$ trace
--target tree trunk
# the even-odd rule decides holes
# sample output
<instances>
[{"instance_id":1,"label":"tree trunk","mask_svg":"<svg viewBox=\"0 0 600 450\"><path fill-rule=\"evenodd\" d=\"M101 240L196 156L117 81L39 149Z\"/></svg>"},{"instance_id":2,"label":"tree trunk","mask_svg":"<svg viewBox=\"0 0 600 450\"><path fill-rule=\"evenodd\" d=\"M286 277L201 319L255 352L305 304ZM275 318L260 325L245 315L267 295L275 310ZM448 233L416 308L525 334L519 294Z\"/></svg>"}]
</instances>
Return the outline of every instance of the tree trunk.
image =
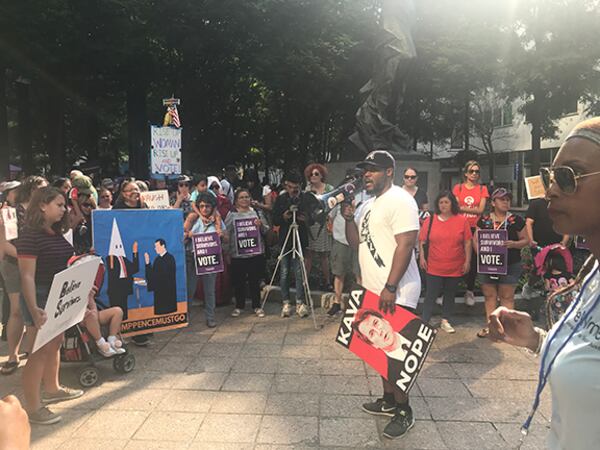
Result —
<instances>
[{"instance_id":1,"label":"tree trunk","mask_svg":"<svg viewBox=\"0 0 600 450\"><path fill-rule=\"evenodd\" d=\"M21 163L24 173L29 175L35 173L35 164L32 149L32 133L30 103L30 81L23 79L19 79L16 83L17 113L18 119L18 126L17 137L19 154L21 155Z\"/></svg>"},{"instance_id":2,"label":"tree trunk","mask_svg":"<svg viewBox=\"0 0 600 450\"><path fill-rule=\"evenodd\" d=\"M66 172L64 138L64 98L60 93L50 87L47 87L46 110L46 141L45 146L50 162L50 172L56 175L63 176Z\"/></svg>"},{"instance_id":3,"label":"tree trunk","mask_svg":"<svg viewBox=\"0 0 600 450\"><path fill-rule=\"evenodd\" d=\"M127 88L127 117L128 139L129 161L129 172L139 178L147 177L149 170L149 153L150 147L149 136L150 132L147 119L146 98L146 86L139 82L140 81L132 81Z\"/></svg>"},{"instance_id":4,"label":"tree trunk","mask_svg":"<svg viewBox=\"0 0 600 450\"><path fill-rule=\"evenodd\" d=\"M466 92L464 102L464 120L463 124L464 146L464 151L468 151L470 147L470 141L469 143L470 135L470 96L469 92Z\"/></svg>"},{"instance_id":5,"label":"tree trunk","mask_svg":"<svg viewBox=\"0 0 600 450\"><path fill-rule=\"evenodd\" d=\"M0 179L7 179L9 172L10 159L9 156L8 133L7 99L6 94L6 70L5 66L0 64Z\"/></svg>"},{"instance_id":6,"label":"tree trunk","mask_svg":"<svg viewBox=\"0 0 600 450\"><path fill-rule=\"evenodd\" d=\"M531 133L532 138L531 145L532 156L531 161L531 174L534 175L539 173L541 158L541 127L542 121L540 96L534 93L534 97L530 115Z\"/></svg>"},{"instance_id":7,"label":"tree trunk","mask_svg":"<svg viewBox=\"0 0 600 450\"><path fill-rule=\"evenodd\" d=\"M97 96L93 85L97 80L87 80L87 94L86 109L84 113L85 121L85 127L83 139L87 152L88 162L97 161L99 157L99 137L98 110Z\"/></svg>"}]
</instances>

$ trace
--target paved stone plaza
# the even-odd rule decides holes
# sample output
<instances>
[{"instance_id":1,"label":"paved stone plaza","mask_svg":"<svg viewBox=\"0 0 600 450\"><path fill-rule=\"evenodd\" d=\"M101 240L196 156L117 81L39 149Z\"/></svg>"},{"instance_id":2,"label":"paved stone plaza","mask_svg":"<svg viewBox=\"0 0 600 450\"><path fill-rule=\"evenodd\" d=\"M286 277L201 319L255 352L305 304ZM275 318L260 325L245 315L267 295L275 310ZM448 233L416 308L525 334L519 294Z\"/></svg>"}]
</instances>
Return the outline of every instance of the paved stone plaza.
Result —
<instances>
[{"instance_id":1,"label":"paved stone plaza","mask_svg":"<svg viewBox=\"0 0 600 450\"><path fill-rule=\"evenodd\" d=\"M137 368L128 375L116 375L110 362L102 363L101 383L77 400L54 405L53 410L60 411L64 420L57 425L32 427L32 445L33 449L184 449L383 448L412 449L514 449L518 442L520 424L527 414L534 393L538 361L526 352L477 338L475 334L482 320L479 316L461 316L454 323L458 333L451 335L440 332L417 384L411 392L411 403L418 422L406 437L392 441L381 436L388 419L371 417L360 410L361 402L381 395L381 383L376 373L342 347L334 343L338 322L327 318L320 312L316 319L324 328L316 332L311 319L279 319L277 305L271 303L263 320L247 313L237 319L228 318L229 308L218 308L219 327L212 330L206 328L201 313L195 313L190 327L181 330L156 334L152 346L145 348L130 347L137 360ZM547 394L523 449L543 448L550 406ZM0 397L12 392L21 398L20 370L15 375L0 378ZM63 365L62 382L76 387L77 366ZM6 342L1 342L0 354L6 355Z\"/></svg>"}]
</instances>

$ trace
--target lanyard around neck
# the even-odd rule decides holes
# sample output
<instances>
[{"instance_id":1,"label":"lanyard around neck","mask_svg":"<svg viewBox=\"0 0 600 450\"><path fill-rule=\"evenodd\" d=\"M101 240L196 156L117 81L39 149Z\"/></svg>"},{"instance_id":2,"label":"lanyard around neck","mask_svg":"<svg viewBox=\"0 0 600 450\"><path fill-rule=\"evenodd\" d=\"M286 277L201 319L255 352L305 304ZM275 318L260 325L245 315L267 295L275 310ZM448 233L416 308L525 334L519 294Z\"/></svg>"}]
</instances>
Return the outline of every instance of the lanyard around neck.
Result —
<instances>
[{"instance_id":1,"label":"lanyard around neck","mask_svg":"<svg viewBox=\"0 0 600 450\"><path fill-rule=\"evenodd\" d=\"M600 302L600 295L597 296L589 309L575 325L567 337L561 344L550 360L547 369L545 369L546 361L550 352L550 347L559 334L565 324L575 310L577 309L590 282L598 275L600 268L597 268L582 286L577 298L565 314L562 320L550 339L545 344L541 359L538 382L533 404L529 415L523 425L521 429L523 436L527 435L530 426L535 413L539 405L541 394L547 382L556 360L558 356L580 328L582 324L587 323L587 319L596 308Z\"/></svg>"}]
</instances>

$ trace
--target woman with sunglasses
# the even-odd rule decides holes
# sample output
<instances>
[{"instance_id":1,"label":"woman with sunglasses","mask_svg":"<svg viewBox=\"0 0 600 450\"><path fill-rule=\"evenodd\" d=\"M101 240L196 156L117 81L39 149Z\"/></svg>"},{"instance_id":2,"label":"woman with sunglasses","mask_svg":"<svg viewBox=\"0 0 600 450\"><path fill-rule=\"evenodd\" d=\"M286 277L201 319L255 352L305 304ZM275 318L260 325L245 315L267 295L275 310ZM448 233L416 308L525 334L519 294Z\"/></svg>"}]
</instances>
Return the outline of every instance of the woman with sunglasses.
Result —
<instances>
[{"instance_id":1,"label":"woman with sunglasses","mask_svg":"<svg viewBox=\"0 0 600 450\"><path fill-rule=\"evenodd\" d=\"M587 449L598 448L600 437L598 426L600 422L600 391L598 387L600 376L600 353L598 345L600 320L600 273L597 261L590 274L586 277L579 295L564 316L547 332L534 326L528 314L502 307L492 313L489 320L490 336L493 340L527 348L536 353L540 353L540 375L531 413L522 428L527 431L543 390L547 383L552 391L552 416L547 443L549 449ZM558 152L551 168L541 170L542 179L546 188L546 197L549 201L548 211L558 233L581 236L586 239L593 255L597 260L600 256L600 145L600 116L578 124L568 136Z\"/></svg>"},{"instance_id":2,"label":"woman with sunglasses","mask_svg":"<svg viewBox=\"0 0 600 450\"><path fill-rule=\"evenodd\" d=\"M509 238L505 243L507 250L507 275L497 275L479 274L481 286L485 299L486 318L493 312L499 300L501 306L514 309L514 298L515 290L522 272L522 266L520 253L521 249L529 245L529 239L526 232L524 219L520 216L510 213L512 194L504 188L498 188L492 194L491 213L482 216L477 223L477 230L506 230ZM489 333L488 327L484 327L476 335L481 338L486 337ZM474 234L474 246L477 251L477 234Z\"/></svg>"},{"instance_id":3,"label":"woman with sunglasses","mask_svg":"<svg viewBox=\"0 0 600 450\"><path fill-rule=\"evenodd\" d=\"M178 180L176 196L175 200L172 205L174 209L182 209L184 216L184 220L192 210L192 203L190 190L191 184L191 180L189 176L183 175Z\"/></svg>"},{"instance_id":4,"label":"woman with sunglasses","mask_svg":"<svg viewBox=\"0 0 600 450\"><path fill-rule=\"evenodd\" d=\"M29 333L35 334L46 321L46 314L44 310L54 275L67 268L68 260L73 254L73 246L62 236L69 228L69 218L66 212L66 201L63 192L50 186L34 191L25 219L24 229L17 242L19 268L22 287L21 309L24 321ZM30 355L23 372L23 388L25 399L25 406L28 413L30 422L40 424L52 424L61 420L61 416L50 411L45 405L77 398L83 395L83 391L64 387L59 384L60 348L63 338L61 334Z\"/></svg>"},{"instance_id":5,"label":"woman with sunglasses","mask_svg":"<svg viewBox=\"0 0 600 450\"><path fill-rule=\"evenodd\" d=\"M404 179L402 187L408 192L412 195L416 202L420 212L428 210L428 199L427 194L424 190L420 189L417 185L418 179L418 175L416 169L409 167L405 169L403 177Z\"/></svg>"},{"instance_id":6,"label":"woman with sunglasses","mask_svg":"<svg viewBox=\"0 0 600 450\"><path fill-rule=\"evenodd\" d=\"M234 192L235 211L230 212L225 221L228 236L227 240L229 249L228 256L231 261L231 268L234 293L236 299L235 308L231 313L232 317L239 317L246 303L246 291L250 294L253 310L258 317L264 317L265 313L260 304L260 280L263 273L265 244L262 236L269 230L265 217L260 210L254 210L251 206L251 194L246 188L239 188ZM238 244L238 228L235 222L239 220L251 220L259 230L257 238L261 254L244 254L242 247Z\"/></svg>"},{"instance_id":7,"label":"woman with sunglasses","mask_svg":"<svg viewBox=\"0 0 600 450\"><path fill-rule=\"evenodd\" d=\"M489 194L487 187L480 183L480 166L478 162L474 160L470 160L465 165L463 169L463 182L454 186L452 192L458 201L461 213L467 218L473 235L477 226L477 222L485 210L487 201ZM472 307L475 303L474 289L477 272L476 264L472 264L470 270L465 277L466 286L465 299L465 304ZM473 252L471 260L475 261L476 256Z\"/></svg>"},{"instance_id":8,"label":"woman with sunglasses","mask_svg":"<svg viewBox=\"0 0 600 450\"><path fill-rule=\"evenodd\" d=\"M224 222L216 211L216 198L208 192L200 192L196 198L195 207L199 214L193 213L189 214L184 225L186 244L186 262L188 281L188 298L193 300L199 278L202 282L202 286L204 295L204 300L206 323L209 328L216 327L215 315L216 297L216 289L217 273L211 273L197 276L192 244L192 236L196 234L211 233L217 233L222 239L226 237L225 233L226 229Z\"/></svg>"},{"instance_id":9,"label":"woman with sunglasses","mask_svg":"<svg viewBox=\"0 0 600 450\"><path fill-rule=\"evenodd\" d=\"M70 221L73 232L73 244L76 254L80 255L90 252L93 246L92 237L92 222L91 218L92 212L96 207L95 201L91 193L85 192L78 192L77 199L72 201L72 207L69 212Z\"/></svg>"},{"instance_id":10,"label":"woman with sunglasses","mask_svg":"<svg viewBox=\"0 0 600 450\"><path fill-rule=\"evenodd\" d=\"M312 266L313 259L319 258L320 262L321 273L324 279L320 286L327 291L333 291L333 286L331 286L331 280L329 262L329 257L332 245L330 231L330 222L325 226L318 222L310 226L309 233L308 250L305 256L305 265L307 274L310 274ZM304 171L304 175L307 182L307 186L306 190L312 192L316 195L322 195L334 189L332 185L325 183L328 172L326 168L320 164L314 163L308 165Z\"/></svg>"}]
</instances>

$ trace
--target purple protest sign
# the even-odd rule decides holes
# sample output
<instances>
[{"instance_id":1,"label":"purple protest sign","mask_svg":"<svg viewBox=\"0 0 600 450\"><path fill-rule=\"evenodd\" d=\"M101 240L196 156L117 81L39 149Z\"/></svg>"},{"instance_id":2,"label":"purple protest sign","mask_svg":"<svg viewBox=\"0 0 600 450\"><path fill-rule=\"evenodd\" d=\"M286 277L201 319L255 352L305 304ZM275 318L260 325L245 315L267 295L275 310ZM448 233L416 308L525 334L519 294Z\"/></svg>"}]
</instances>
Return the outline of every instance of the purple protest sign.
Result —
<instances>
[{"instance_id":1,"label":"purple protest sign","mask_svg":"<svg viewBox=\"0 0 600 450\"><path fill-rule=\"evenodd\" d=\"M477 232L478 252L477 265L477 270L479 274L500 275L506 275L508 263L507 259L508 249L503 243L508 240L508 230L487 230L479 229Z\"/></svg>"},{"instance_id":2,"label":"purple protest sign","mask_svg":"<svg viewBox=\"0 0 600 450\"><path fill-rule=\"evenodd\" d=\"M194 250L196 270L196 274L200 275L223 272L224 268L221 244L220 238L216 232L206 233L196 234L192 236Z\"/></svg>"},{"instance_id":3,"label":"purple protest sign","mask_svg":"<svg viewBox=\"0 0 600 450\"><path fill-rule=\"evenodd\" d=\"M234 222L235 232L237 251L238 255L258 255L262 254L262 249L259 226L255 225L256 218L250 218L246 219L236 219Z\"/></svg>"}]
</instances>

